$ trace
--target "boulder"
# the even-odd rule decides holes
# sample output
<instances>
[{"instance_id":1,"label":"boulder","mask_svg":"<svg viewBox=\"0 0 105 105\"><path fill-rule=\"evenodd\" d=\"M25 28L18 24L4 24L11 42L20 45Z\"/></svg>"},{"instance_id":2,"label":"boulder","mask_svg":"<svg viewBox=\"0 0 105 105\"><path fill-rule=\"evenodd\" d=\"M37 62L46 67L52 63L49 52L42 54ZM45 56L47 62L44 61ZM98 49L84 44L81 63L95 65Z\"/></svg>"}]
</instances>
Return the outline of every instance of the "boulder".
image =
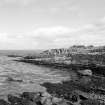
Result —
<instances>
[{"instance_id":1,"label":"boulder","mask_svg":"<svg viewBox=\"0 0 105 105\"><path fill-rule=\"evenodd\" d=\"M12 104L21 103L22 99L22 98L15 96L14 96L10 94L8 96L8 101Z\"/></svg>"},{"instance_id":2,"label":"boulder","mask_svg":"<svg viewBox=\"0 0 105 105\"><path fill-rule=\"evenodd\" d=\"M40 92L35 93L37 92L23 92L23 95L22 93L21 97L34 102L38 102L42 100L41 99L42 93Z\"/></svg>"},{"instance_id":3,"label":"boulder","mask_svg":"<svg viewBox=\"0 0 105 105\"><path fill-rule=\"evenodd\" d=\"M62 100L56 103L53 104L55 105L74 105L72 103L65 101L67 100L62 99Z\"/></svg>"},{"instance_id":4,"label":"boulder","mask_svg":"<svg viewBox=\"0 0 105 105\"><path fill-rule=\"evenodd\" d=\"M74 102L78 102L79 98L80 97L76 94L71 94L69 101L70 101L74 103Z\"/></svg>"},{"instance_id":5,"label":"boulder","mask_svg":"<svg viewBox=\"0 0 105 105\"><path fill-rule=\"evenodd\" d=\"M84 95L79 95L80 99L83 100L87 100L87 97L83 96Z\"/></svg>"},{"instance_id":6,"label":"boulder","mask_svg":"<svg viewBox=\"0 0 105 105\"><path fill-rule=\"evenodd\" d=\"M6 100L0 99L0 105L11 105L5 101Z\"/></svg>"},{"instance_id":7,"label":"boulder","mask_svg":"<svg viewBox=\"0 0 105 105\"><path fill-rule=\"evenodd\" d=\"M84 100L80 102L80 105L105 105L104 103L101 103L97 100L87 99L89 100Z\"/></svg>"},{"instance_id":8,"label":"boulder","mask_svg":"<svg viewBox=\"0 0 105 105\"><path fill-rule=\"evenodd\" d=\"M9 94L8 96L8 100L11 104L10 105L43 105L41 104L37 104L36 102L29 100L31 99L20 97L14 96ZM1 105L7 105L9 104L0 104Z\"/></svg>"},{"instance_id":9,"label":"boulder","mask_svg":"<svg viewBox=\"0 0 105 105\"><path fill-rule=\"evenodd\" d=\"M52 97L52 103L58 103L62 101L62 98Z\"/></svg>"},{"instance_id":10,"label":"boulder","mask_svg":"<svg viewBox=\"0 0 105 105\"><path fill-rule=\"evenodd\" d=\"M51 97L51 94L47 93L49 92L46 92L42 93L42 96L45 97Z\"/></svg>"},{"instance_id":11,"label":"boulder","mask_svg":"<svg viewBox=\"0 0 105 105\"><path fill-rule=\"evenodd\" d=\"M54 96L52 96L48 93L44 93L41 101L42 101L42 105L71 105L67 103L67 101L61 98L58 98Z\"/></svg>"},{"instance_id":12,"label":"boulder","mask_svg":"<svg viewBox=\"0 0 105 105\"><path fill-rule=\"evenodd\" d=\"M42 101L42 105L53 105L52 101L52 97L43 97Z\"/></svg>"},{"instance_id":13,"label":"boulder","mask_svg":"<svg viewBox=\"0 0 105 105\"><path fill-rule=\"evenodd\" d=\"M23 99L21 103L21 104L18 105L43 105L41 104L36 104L36 103L26 99Z\"/></svg>"}]
</instances>

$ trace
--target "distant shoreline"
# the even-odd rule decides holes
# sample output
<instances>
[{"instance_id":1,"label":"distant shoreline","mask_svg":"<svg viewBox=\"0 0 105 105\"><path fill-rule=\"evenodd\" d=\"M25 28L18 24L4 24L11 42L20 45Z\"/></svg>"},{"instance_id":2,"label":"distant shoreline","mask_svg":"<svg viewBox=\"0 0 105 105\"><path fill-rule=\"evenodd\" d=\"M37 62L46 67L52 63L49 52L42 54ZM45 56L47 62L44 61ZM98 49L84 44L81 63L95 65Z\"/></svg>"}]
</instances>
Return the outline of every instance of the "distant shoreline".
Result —
<instances>
[{"instance_id":1,"label":"distant shoreline","mask_svg":"<svg viewBox=\"0 0 105 105\"><path fill-rule=\"evenodd\" d=\"M103 76L105 76L105 71L104 73L105 67L105 65L101 65L91 64L86 65L82 64L70 64L70 65L63 63L61 63L57 62L59 63L53 62L53 63L49 61L40 61L33 59L25 59L21 58L23 59L19 59L15 61L22 62L29 63L37 65L42 65L42 66L55 68L62 69L74 70L75 71L88 69L92 70L93 74Z\"/></svg>"}]
</instances>

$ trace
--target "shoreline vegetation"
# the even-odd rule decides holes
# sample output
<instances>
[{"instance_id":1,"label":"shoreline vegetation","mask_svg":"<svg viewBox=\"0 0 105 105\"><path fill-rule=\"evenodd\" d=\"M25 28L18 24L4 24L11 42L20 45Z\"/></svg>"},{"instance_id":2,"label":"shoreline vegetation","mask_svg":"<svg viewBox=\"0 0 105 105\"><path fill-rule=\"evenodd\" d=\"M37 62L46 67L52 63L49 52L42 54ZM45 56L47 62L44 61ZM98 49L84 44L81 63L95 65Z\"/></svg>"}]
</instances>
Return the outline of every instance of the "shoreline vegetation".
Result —
<instances>
[{"instance_id":1,"label":"shoreline vegetation","mask_svg":"<svg viewBox=\"0 0 105 105\"><path fill-rule=\"evenodd\" d=\"M45 66L50 67L58 68L62 70L65 68L66 68L68 72L72 70L76 72L78 77L76 80L72 80L64 81L61 83L48 83L40 84L45 87L46 87L48 93L50 93L50 95L58 98L59 101L59 99L63 100L67 100L60 103L66 102L63 104L59 104L60 100L58 103L50 104L42 104L43 105L105 105L105 46L93 47L95 46L85 46L81 45L77 46L75 45L65 49L64 48L60 49L55 49L47 50L42 52L36 56L31 56L19 57L19 59L15 59L16 61L21 62L30 63L32 64ZM42 105L40 104L38 104L38 105Z\"/></svg>"}]
</instances>

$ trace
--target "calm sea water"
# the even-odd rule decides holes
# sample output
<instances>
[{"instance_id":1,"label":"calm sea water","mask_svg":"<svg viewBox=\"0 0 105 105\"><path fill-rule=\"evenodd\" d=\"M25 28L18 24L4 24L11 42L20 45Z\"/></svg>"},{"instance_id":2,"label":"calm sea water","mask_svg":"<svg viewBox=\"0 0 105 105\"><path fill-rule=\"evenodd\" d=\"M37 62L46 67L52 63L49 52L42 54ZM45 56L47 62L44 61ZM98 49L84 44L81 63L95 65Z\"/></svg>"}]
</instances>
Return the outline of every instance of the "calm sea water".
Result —
<instances>
[{"instance_id":1,"label":"calm sea water","mask_svg":"<svg viewBox=\"0 0 105 105\"><path fill-rule=\"evenodd\" d=\"M0 59L0 97L3 97L10 93L20 93L24 91L45 91L45 88L39 85L44 82L59 82L65 80L70 79L71 76L69 76L73 74L71 73L73 72L69 73L66 71L62 71L58 69L51 68L40 66L30 64L26 63L25 63L14 61L15 58L4 56L6 54L1 54ZM13 81L9 81L8 78L12 78L16 80L22 80L22 82Z\"/></svg>"}]
</instances>

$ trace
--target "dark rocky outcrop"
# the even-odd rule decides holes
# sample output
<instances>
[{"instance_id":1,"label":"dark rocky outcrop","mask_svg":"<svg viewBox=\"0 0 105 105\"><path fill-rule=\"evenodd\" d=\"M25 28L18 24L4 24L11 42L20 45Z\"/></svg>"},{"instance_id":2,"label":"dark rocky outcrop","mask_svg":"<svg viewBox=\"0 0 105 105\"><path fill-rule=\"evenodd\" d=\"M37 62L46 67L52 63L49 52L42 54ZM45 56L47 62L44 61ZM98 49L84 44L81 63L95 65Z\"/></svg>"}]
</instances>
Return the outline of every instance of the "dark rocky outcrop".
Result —
<instances>
[{"instance_id":1,"label":"dark rocky outcrop","mask_svg":"<svg viewBox=\"0 0 105 105\"><path fill-rule=\"evenodd\" d=\"M53 94L57 97L65 99L72 103L74 105L74 103L80 103L81 101L82 105L91 105L91 103L91 102L95 105L97 105L97 104L95 104L95 102L100 103L100 104L98 104L99 105L105 105L105 87L104 83L105 77L104 79L100 78L100 79L97 77L86 77L88 76L84 77L85 76L81 77L80 75L80 79L77 81L68 81L61 83L58 84L57 82L57 84L53 83L45 83L41 85L46 87L48 92L53 95ZM84 78L88 78L89 80L90 81L84 80ZM85 101L88 103L90 104L84 104ZM81 104L77 104L75 105L79 105ZM87 101L92 100L89 102ZM86 81L88 82L85 82ZM101 103L104 103L102 104Z\"/></svg>"},{"instance_id":2,"label":"dark rocky outcrop","mask_svg":"<svg viewBox=\"0 0 105 105\"><path fill-rule=\"evenodd\" d=\"M17 96L10 94L7 96L8 100L8 102L2 99L0 99L0 105L72 105L74 104L70 104L70 102L62 98L58 98L50 95L49 96L47 92L47 95L45 91L45 93L37 92L38 93L32 92L23 92L21 95ZM75 101L75 96L74 99Z\"/></svg>"},{"instance_id":3,"label":"dark rocky outcrop","mask_svg":"<svg viewBox=\"0 0 105 105\"><path fill-rule=\"evenodd\" d=\"M29 100L35 102L39 102L41 99L42 93L40 92L37 93L33 92L23 92L23 95L22 93L21 97Z\"/></svg>"},{"instance_id":4,"label":"dark rocky outcrop","mask_svg":"<svg viewBox=\"0 0 105 105\"><path fill-rule=\"evenodd\" d=\"M9 103L2 99L0 99L0 105L11 105Z\"/></svg>"},{"instance_id":5,"label":"dark rocky outcrop","mask_svg":"<svg viewBox=\"0 0 105 105\"><path fill-rule=\"evenodd\" d=\"M8 100L8 102L2 99L0 99L0 105L105 105L104 100L103 102L99 100L95 99L88 98L84 95L79 93L78 92L69 90L69 87L68 90L65 90L63 89L60 95L58 93L54 90L52 90L56 92L54 94L54 92L50 94L46 92L23 92L22 94L18 95L14 95L10 94L7 96ZM56 95L58 94L58 96Z\"/></svg>"}]
</instances>

